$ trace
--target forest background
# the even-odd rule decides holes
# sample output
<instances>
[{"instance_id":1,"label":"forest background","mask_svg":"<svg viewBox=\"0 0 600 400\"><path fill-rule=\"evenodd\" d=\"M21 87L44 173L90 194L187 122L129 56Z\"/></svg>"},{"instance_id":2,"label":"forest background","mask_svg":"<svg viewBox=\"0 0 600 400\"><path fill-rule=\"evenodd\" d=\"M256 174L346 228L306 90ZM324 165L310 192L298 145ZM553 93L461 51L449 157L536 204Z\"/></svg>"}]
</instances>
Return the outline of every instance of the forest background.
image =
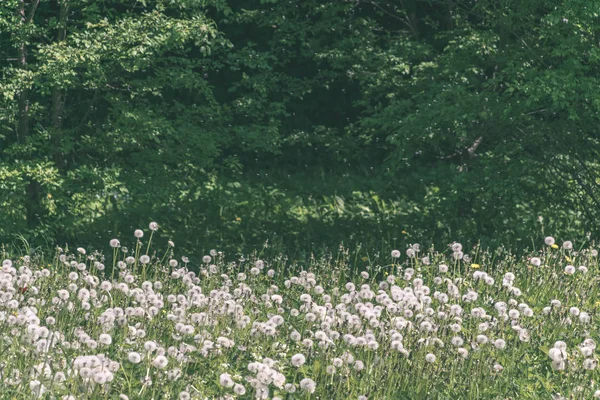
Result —
<instances>
[{"instance_id":1,"label":"forest background","mask_svg":"<svg viewBox=\"0 0 600 400\"><path fill-rule=\"evenodd\" d=\"M260 0L1 0L0 5L0 243L16 243L25 238L33 247L59 245L106 247L109 239L128 236L154 219L161 225L160 235L191 255L205 254L209 248L241 253L268 245L293 256L343 245L386 250L410 243L445 245L454 240L471 245L525 247L549 233L560 239L597 239L599 215L600 3L587 0Z\"/></svg>"}]
</instances>

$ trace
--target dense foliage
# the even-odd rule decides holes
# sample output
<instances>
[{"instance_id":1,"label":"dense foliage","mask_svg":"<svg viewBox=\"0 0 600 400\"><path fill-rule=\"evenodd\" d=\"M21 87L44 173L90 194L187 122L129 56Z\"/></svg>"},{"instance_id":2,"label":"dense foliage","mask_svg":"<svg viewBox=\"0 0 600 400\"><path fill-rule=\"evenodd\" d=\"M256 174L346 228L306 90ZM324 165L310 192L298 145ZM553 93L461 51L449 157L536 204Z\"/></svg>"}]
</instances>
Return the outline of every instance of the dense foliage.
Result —
<instances>
[{"instance_id":1,"label":"dense foliage","mask_svg":"<svg viewBox=\"0 0 600 400\"><path fill-rule=\"evenodd\" d=\"M545 229L562 236L582 237L596 228L598 217L598 161L600 4L583 0L458 0L354 1L326 0L286 1L275 0L3 0L0 9L0 240L13 240L18 232L32 242L105 243L107 236L132 231L140 221L155 218L180 246L199 251L215 246L251 249L267 240L296 251L346 240L375 244L411 240L443 242L460 237L466 243L530 242L530 235L544 230L537 217L544 216Z\"/></svg>"}]
</instances>

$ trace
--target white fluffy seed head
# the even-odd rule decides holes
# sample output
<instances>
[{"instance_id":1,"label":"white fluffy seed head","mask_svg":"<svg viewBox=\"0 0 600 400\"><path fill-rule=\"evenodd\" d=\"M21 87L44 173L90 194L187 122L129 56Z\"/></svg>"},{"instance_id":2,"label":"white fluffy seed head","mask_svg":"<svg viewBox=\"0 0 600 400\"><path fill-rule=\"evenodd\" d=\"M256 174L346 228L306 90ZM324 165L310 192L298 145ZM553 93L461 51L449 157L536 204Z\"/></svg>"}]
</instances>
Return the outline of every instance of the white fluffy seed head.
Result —
<instances>
[{"instance_id":1,"label":"white fluffy seed head","mask_svg":"<svg viewBox=\"0 0 600 400\"><path fill-rule=\"evenodd\" d=\"M571 265L567 265L564 270L564 273L567 275L573 275L575 273L576 269L575 267Z\"/></svg>"},{"instance_id":2,"label":"white fluffy seed head","mask_svg":"<svg viewBox=\"0 0 600 400\"><path fill-rule=\"evenodd\" d=\"M163 369L167 366L168 362L168 360L165 356L161 355L159 355L153 360L152 365L159 369Z\"/></svg>"},{"instance_id":3,"label":"white fluffy seed head","mask_svg":"<svg viewBox=\"0 0 600 400\"><path fill-rule=\"evenodd\" d=\"M219 378L219 382L222 387L230 388L234 386L235 384L230 374L224 373L222 373Z\"/></svg>"},{"instance_id":4,"label":"white fluffy seed head","mask_svg":"<svg viewBox=\"0 0 600 400\"><path fill-rule=\"evenodd\" d=\"M305 356L302 354L299 353L292 356L291 360L291 364L295 367L298 367L303 366L306 360Z\"/></svg>"},{"instance_id":5,"label":"white fluffy seed head","mask_svg":"<svg viewBox=\"0 0 600 400\"><path fill-rule=\"evenodd\" d=\"M141 363L141 356L139 353L135 352L130 352L128 355L128 359L131 363L136 364L138 364L140 361Z\"/></svg>"},{"instance_id":6,"label":"white fluffy seed head","mask_svg":"<svg viewBox=\"0 0 600 400\"><path fill-rule=\"evenodd\" d=\"M300 381L300 386L301 390L302 390L309 393L313 393L314 392L316 388L316 384L312 379L308 378L305 378Z\"/></svg>"}]
</instances>

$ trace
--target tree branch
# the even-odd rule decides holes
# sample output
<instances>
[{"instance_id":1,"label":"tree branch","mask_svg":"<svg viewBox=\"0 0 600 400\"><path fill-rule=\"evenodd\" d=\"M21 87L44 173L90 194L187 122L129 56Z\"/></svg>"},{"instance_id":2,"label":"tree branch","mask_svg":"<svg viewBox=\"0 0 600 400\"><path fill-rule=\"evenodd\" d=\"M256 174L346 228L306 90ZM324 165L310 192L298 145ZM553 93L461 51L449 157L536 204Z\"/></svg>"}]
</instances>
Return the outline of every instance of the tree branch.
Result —
<instances>
[{"instance_id":1,"label":"tree branch","mask_svg":"<svg viewBox=\"0 0 600 400\"><path fill-rule=\"evenodd\" d=\"M40 0L35 0L33 4L32 2L32 7L29 11L29 13L27 17L27 23L31 23L33 19L38 6L39 6Z\"/></svg>"}]
</instances>

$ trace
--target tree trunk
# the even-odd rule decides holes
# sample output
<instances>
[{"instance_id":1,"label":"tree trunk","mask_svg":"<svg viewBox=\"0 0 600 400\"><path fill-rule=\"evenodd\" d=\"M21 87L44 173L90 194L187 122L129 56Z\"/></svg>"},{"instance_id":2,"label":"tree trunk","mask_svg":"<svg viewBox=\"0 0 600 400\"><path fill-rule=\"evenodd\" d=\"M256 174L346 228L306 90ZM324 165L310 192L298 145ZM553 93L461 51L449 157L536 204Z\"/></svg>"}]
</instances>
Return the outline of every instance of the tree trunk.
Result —
<instances>
[{"instance_id":1,"label":"tree trunk","mask_svg":"<svg viewBox=\"0 0 600 400\"><path fill-rule=\"evenodd\" d=\"M63 156L61 148L62 131L62 121L64 110L64 95L59 86L55 85L52 89L52 124L53 130L52 139L54 151L54 160L57 167L59 168L63 167ZM59 24L57 38L59 44L65 41L67 28L68 0L58 0L59 10Z\"/></svg>"},{"instance_id":2,"label":"tree trunk","mask_svg":"<svg viewBox=\"0 0 600 400\"><path fill-rule=\"evenodd\" d=\"M40 215L41 204L40 195L41 187L38 181L31 177L26 187L26 200L25 204L26 212L26 221L28 229L33 229L37 226ZM30 114L29 89L25 83L19 97L19 109L17 133L17 142L24 145L29 135L30 123ZM18 13L20 17L20 23L22 27L32 22L36 9L39 4L39 0L37 0L32 4L28 15L26 15L26 5L25 0L19 0ZM19 52L18 56L20 68L24 70L28 69L27 54L26 39L25 37L19 47Z\"/></svg>"},{"instance_id":3,"label":"tree trunk","mask_svg":"<svg viewBox=\"0 0 600 400\"><path fill-rule=\"evenodd\" d=\"M24 144L29 132L29 90L25 87L24 87L19 97L19 115L17 133L17 140L19 144ZM27 51L25 41L23 41L19 47L19 54L18 56L20 68L27 69ZM25 25L27 21L25 9L25 0L19 0L19 11L21 25Z\"/></svg>"}]
</instances>

